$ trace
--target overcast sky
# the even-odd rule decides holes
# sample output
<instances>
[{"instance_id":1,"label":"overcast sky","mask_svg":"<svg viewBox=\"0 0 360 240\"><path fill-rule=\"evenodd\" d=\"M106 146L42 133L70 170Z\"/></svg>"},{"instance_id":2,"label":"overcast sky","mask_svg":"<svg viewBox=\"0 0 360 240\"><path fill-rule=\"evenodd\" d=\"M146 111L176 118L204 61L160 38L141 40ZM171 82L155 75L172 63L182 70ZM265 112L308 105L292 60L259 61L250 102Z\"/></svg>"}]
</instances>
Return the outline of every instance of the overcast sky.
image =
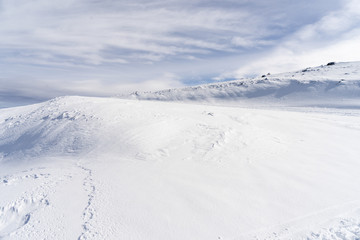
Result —
<instances>
[{"instance_id":1,"label":"overcast sky","mask_svg":"<svg viewBox=\"0 0 360 240\"><path fill-rule=\"evenodd\" d=\"M44 99L56 96L73 94L98 96L113 95L121 92L135 90L150 90L213 82L263 74L295 70L310 66L325 64L330 61L360 61L360 5L358 0L222 0L158 0L150 1L136 0L0 0L0 101L14 97Z\"/></svg>"}]
</instances>

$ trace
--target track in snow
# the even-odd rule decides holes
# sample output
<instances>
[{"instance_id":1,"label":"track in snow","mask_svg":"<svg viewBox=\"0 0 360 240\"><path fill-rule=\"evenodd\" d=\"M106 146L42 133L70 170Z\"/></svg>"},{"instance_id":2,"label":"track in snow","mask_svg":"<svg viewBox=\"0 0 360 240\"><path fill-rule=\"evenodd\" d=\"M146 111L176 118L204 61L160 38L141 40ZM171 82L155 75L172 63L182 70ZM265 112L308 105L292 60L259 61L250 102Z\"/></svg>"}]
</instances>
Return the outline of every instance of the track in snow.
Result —
<instances>
[{"instance_id":1,"label":"track in snow","mask_svg":"<svg viewBox=\"0 0 360 240\"><path fill-rule=\"evenodd\" d=\"M96 238L97 234L98 234L94 229L94 228L91 223L93 219L95 212L95 211L92 205L93 200L95 196L95 192L96 188L94 184L92 173L92 170L78 163L78 166L86 175L85 179L84 177L83 186L84 188L87 193L88 199L87 204L83 211L82 215L84 220L84 222L82 225L83 231L81 234L78 238L79 240L92 239Z\"/></svg>"}]
</instances>

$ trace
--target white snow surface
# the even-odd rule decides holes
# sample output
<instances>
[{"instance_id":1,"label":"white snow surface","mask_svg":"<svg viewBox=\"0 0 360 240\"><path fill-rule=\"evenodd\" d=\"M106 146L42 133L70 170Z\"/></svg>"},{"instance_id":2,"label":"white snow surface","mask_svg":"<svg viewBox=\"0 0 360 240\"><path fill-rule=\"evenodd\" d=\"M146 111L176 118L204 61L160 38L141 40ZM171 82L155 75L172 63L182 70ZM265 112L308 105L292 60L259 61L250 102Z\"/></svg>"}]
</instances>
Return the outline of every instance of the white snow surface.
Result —
<instances>
[{"instance_id":1,"label":"white snow surface","mask_svg":"<svg viewBox=\"0 0 360 240\"><path fill-rule=\"evenodd\" d=\"M359 63L346 63L316 68L302 72L285 74L266 79L280 89L293 80L285 80L286 76L302 76L299 86L308 80L313 89L304 91L295 88L287 97L276 98L276 92L251 99L242 94L229 98L229 92L234 91L236 82L224 83L193 88L196 93L208 94L205 102L141 101L134 99L74 97L60 97L44 103L0 110L0 239L248 239L360 239L360 144L359 73ZM187 89L163 91L164 100L185 99L191 91ZM211 86L220 86L215 90L228 94L217 102ZM257 91L266 83L249 84L248 92ZM330 90L324 90L336 81L341 83ZM343 76L342 71L352 73Z\"/></svg>"},{"instance_id":2,"label":"white snow surface","mask_svg":"<svg viewBox=\"0 0 360 240\"><path fill-rule=\"evenodd\" d=\"M150 100L175 101L185 101L208 102L216 105L225 103L246 106L268 106L271 101L271 106L309 106L354 107L359 108L360 104L358 100L360 97L360 62L351 62L347 63L338 63L329 66L325 65L317 67L303 69L299 71L279 74L269 75L266 74L262 77L210 84L184 88L172 89L154 92L135 92L131 94L131 98L135 99Z\"/></svg>"}]
</instances>

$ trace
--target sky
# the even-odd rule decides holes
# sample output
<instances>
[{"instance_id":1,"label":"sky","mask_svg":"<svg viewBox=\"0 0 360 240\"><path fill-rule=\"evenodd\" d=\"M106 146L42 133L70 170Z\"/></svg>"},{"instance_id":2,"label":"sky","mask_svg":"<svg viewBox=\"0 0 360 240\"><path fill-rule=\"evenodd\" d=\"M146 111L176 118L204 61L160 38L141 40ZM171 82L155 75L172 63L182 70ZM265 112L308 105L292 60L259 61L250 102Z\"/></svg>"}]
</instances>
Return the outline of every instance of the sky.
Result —
<instances>
[{"instance_id":1,"label":"sky","mask_svg":"<svg viewBox=\"0 0 360 240\"><path fill-rule=\"evenodd\" d=\"M0 0L0 102L25 101L31 100L38 101L65 95L110 96L137 90L145 91L186 86L258 76L268 72L274 73L296 70L307 67L321 65L331 61L360 61L360 5L357 0L252 0L155 0L151 1L137 0Z\"/></svg>"}]
</instances>

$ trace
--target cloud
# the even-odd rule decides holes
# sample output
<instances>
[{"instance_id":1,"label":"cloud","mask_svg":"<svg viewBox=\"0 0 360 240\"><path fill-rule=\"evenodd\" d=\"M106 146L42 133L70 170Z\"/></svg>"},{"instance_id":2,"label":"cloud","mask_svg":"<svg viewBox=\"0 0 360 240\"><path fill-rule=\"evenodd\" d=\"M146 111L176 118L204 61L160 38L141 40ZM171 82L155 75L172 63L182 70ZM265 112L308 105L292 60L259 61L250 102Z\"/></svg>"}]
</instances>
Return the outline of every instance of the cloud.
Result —
<instances>
[{"instance_id":1,"label":"cloud","mask_svg":"<svg viewBox=\"0 0 360 240\"><path fill-rule=\"evenodd\" d=\"M329 12L327 15L323 16L317 21L313 23L305 25L297 31L290 35L285 37L284 40L279 42L276 47L264 53L256 59L245 65L240 67L237 71L233 72L231 76L241 77L245 75L257 73L260 74L267 72L281 72L295 70L306 67L320 65L332 61L359 61L360 51L360 7L356 1L347 1L345 5L339 10Z\"/></svg>"},{"instance_id":2,"label":"cloud","mask_svg":"<svg viewBox=\"0 0 360 240\"><path fill-rule=\"evenodd\" d=\"M149 3L145 1L88 1L78 0L52 1L38 0L32 1L15 0L2 2L0 33L2 37L0 41L1 46L14 53L30 52L29 62L32 58L50 60L49 64L56 62L76 62L76 64L88 64L127 63L147 61L159 61L165 58L176 58L182 55L207 55L217 51L228 52L234 52L239 47L256 47L270 44L269 38L275 38L290 25L294 25L293 19L286 24L281 20L286 20L290 17L283 14L278 5L284 2L279 0L272 2L272 8L264 1L255 1L255 4L248 1L192 1L157 1ZM271 20L265 17L271 15ZM11 61L17 60L12 57Z\"/></svg>"},{"instance_id":3,"label":"cloud","mask_svg":"<svg viewBox=\"0 0 360 240\"><path fill-rule=\"evenodd\" d=\"M125 81L117 82L105 81L95 75L91 78L65 79L60 76L57 80L49 82L45 79L37 79L29 81L27 78L17 76L15 80L10 78L0 78L0 102L18 99L28 99L33 101L43 101L50 98L65 95L99 96L112 96L130 93L134 91L148 91L185 86L181 82L179 76L168 72L164 72L160 75L150 76L145 80L136 82L134 81Z\"/></svg>"},{"instance_id":4,"label":"cloud","mask_svg":"<svg viewBox=\"0 0 360 240\"><path fill-rule=\"evenodd\" d=\"M16 0L4 2L0 30L1 36L0 43L2 47L14 53L31 52L31 58L44 59L51 58L52 61L62 62L70 58L81 64L104 64L110 62L120 63L144 61L148 61L149 54L156 54L161 57L151 60L156 61L168 56L175 56L188 53L195 54L205 54L211 51L232 51L231 47L224 41L218 32L241 32L246 30L235 26L240 20L246 17L245 13L206 8L190 9L170 9L165 3L158 6L147 5L143 3L133 4L128 3L120 4L114 0L110 6L102 5L96 1L67 1L61 4L57 4L63 1L55 1L51 4L47 1L34 1L30 4L25 1ZM197 37L197 33L205 35L212 35L212 38ZM129 58L128 51L132 52Z\"/></svg>"},{"instance_id":5,"label":"cloud","mask_svg":"<svg viewBox=\"0 0 360 240\"><path fill-rule=\"evenodd\" d=\"M274 43L273 41L267 40L249 39L242 37L233 37L231 41L231 42L233 45L242 47L246 48L259 47L269 45L273 45Z\"/></svg>"}]
</instances>

